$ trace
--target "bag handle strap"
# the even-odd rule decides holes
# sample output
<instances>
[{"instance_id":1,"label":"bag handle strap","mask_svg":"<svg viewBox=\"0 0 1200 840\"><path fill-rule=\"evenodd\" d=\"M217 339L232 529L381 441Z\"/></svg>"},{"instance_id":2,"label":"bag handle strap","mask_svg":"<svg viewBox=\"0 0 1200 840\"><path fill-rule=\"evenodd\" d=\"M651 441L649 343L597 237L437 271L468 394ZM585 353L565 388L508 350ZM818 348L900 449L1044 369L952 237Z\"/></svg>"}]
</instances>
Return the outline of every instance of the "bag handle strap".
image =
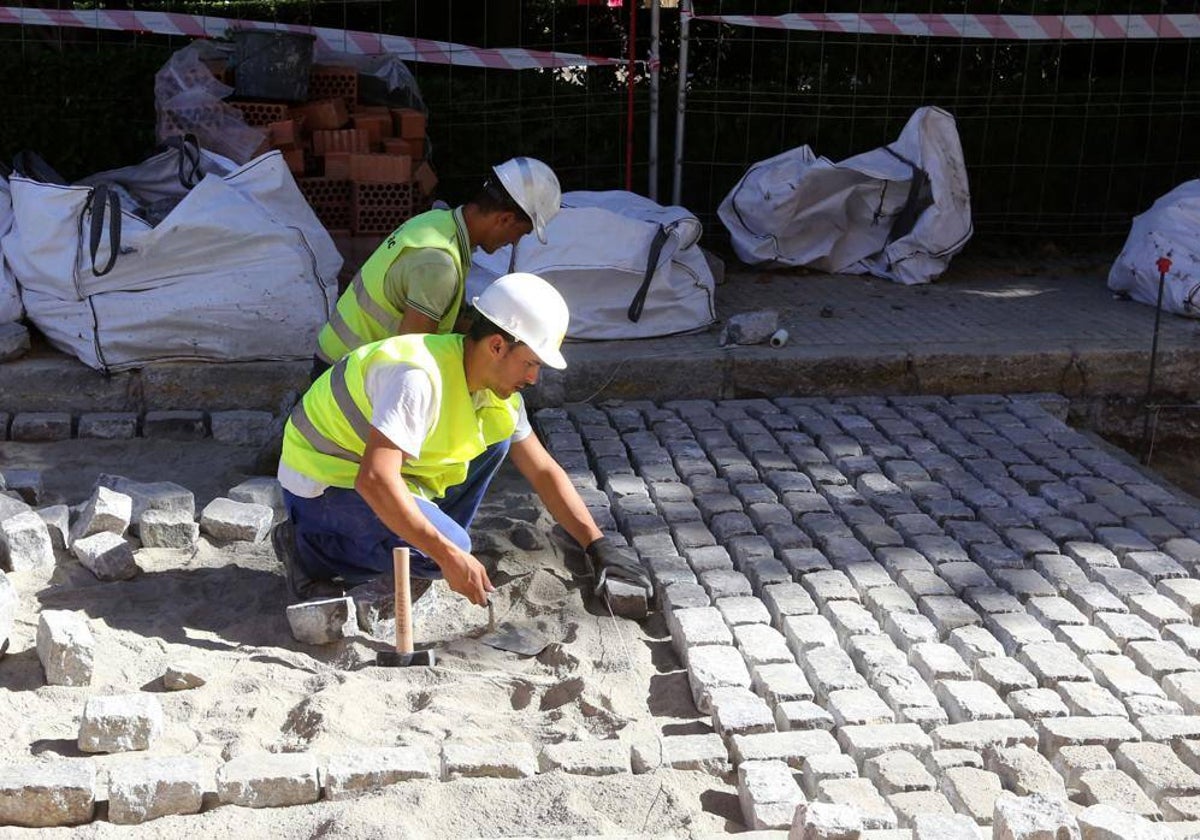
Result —
<instances>
[{"instance_id":1,"label":"bag handle strap","mask_svg":"<svg viewBox=\"0 0 1200 840\"><path fill-rule=\"evenodd\" d=\"M888 244L906 235L911 231L924 208L921 204L922 195L927 188L930 180L927 172L912 161L897 152L889 146L884 146L885 151L909 166L912 174L905 202L896 216L890 229L887 239Z\"/></svg>"},{"instance_id":2,"label":"bag handle strap","mask_svg":"<svg viewBox=\"0 0 1200 840\"><path fill-rule=\"evenodd\" d=\"M190 190L204 178L202 167L201 151L197 136L191 132L181 136L174 136L166 139L162 144L168 148L174 148L179 150L177 178L182 186Z\"/></svg>"},{"instance_id":3,"label":"bag handle strap","mask_svg":"<svg viewBox=\"0 0 1200 840\"><path fill-rule=\"evenodd\" d=\"M102 183L93 188L88 204L91 210L90 229L90 254L93 275L98 277L108 274L115 265L120 252L121 228L121 208L119 195L109 189L107 184ZM109 221L109 241L110 251L107 263L103 269L98 269L96 263L104 227L104 219L107 214Z\"/></svg>"},{"instance_id":4,"label":"bag handle strap","mask_svg":"<svg viewBox=\"0 0 1200 840\"><path fill-rule=\"evenodd\" d=\"M670 235L665 226L661 225L650 245L647 266L642 283L632 299L627 311L627 316L629 320L636 323L642 317L645 302L661 251Z\"/></svg>"}]
</instances>

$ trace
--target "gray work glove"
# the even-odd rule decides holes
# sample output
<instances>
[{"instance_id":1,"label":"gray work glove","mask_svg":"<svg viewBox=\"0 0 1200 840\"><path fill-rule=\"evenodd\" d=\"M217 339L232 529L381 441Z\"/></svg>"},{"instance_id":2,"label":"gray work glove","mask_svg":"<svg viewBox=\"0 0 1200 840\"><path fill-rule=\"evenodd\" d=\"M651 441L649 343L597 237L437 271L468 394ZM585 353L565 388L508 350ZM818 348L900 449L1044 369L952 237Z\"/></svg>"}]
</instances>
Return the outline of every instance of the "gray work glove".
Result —
<instances>
[{"instance_id":1,"label":"gray work glove","mask_svg":"<svg viewBox=\"0 0 1200 840\"><path fill-rule=\"evenodd\" d=\"M646 591L647 599L652 599L654 595L654 587L648 575L632 550L618 546L608 537L601 537L588 545L585 551L595 582L594 591L596 595L600 594L604 584L610 578L641 587Z\"/></svg>"}]
</instances>

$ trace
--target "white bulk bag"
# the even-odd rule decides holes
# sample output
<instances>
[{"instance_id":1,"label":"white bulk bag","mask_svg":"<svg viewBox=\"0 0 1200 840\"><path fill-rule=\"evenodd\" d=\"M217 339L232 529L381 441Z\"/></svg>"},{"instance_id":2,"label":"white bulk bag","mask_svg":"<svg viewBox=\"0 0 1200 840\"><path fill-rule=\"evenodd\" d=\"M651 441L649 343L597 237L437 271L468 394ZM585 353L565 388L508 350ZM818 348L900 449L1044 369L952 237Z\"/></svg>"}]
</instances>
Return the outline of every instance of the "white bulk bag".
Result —
<instances>
[{"instance_id":1,"label":"white bulk bag","mask_svg":"<svg viewBox=\"0 0 1200 840\"><path fill-rule=\"evenodd\" d=\"M121 370L159 361L184 360L229 361L308 358L334 302L341 256L303 197L277 150L239 167L222 158L183 145L160 154L140 165L93 176L76 185L49 184L16 174L11 180L15 226L0 244L18 278L28 316L56 347L101 370Z\"/></svg>"},{"instance_id":2,"label":"white bulk bag","mask_svg":"<svg viewBox=\"0 0 1200 840\"><path fill-rule=\"evenodd\" d=\"M3 247L0 247L0 324L6 324L20 320L23 314L23 310L16 281L5 258ZM0 176L0 241L8 233L12 226L13 212L8 180Z\"/></svg>"},{"instance_id":3,"label":"white bulk bag","mask_svg":"<svg viewBox=\"0 0 1200 840\"><path fill-rule=\"evenodd\" d=\"M682 207L665 207L643 197L624 191L591 192L581 191L563 194L562 209L548 225L546 245L527 235L515 247L508 246L490 255L477 250L467 282L469 299L501 275L510 271L531 272L544 278L562 294L571 312L567 338L582 340L646 338L699 330L714 322L714 278L698 242L702 231L697 218Z\"/></svg>"},{"instance_id":4,"label":"white bulk bag","mask_svg":"<svg viewBox=\"0 0 1200 840\"><path fill-rule=\"evenodd\" d=\"M1108 287L1115 292L1127 295L1135 300L1153 306L1157 303L1160 281L1158 262L1160 258L1170 259L1171 265L1165 276L1162 305L1165 311L1200 318L1200 258L1197 254L1196 244L1200 239L1200 180L1191 180L1182 184L1157 200L1149 210L1135 217L1126 243L1111 268L1108 277Z\"/></svg>"},{"instance_id":5,"label":"white bulk bag","mask_svg":"<svg viewBox=\"0 0 1200 840\"><path fill-rule=\"evenodd\" d=\"M921 107L911 116L895 143L836 163L815 155L809 146L801 146L752 166L721 203L717 214L731 234L733 248L741 260L753 265L802 266L832 273L870 274L905 284L927 283L941 275L972 235L969 188L962 151L953 116L938 107Z\"/></svg>"}]
</instances>

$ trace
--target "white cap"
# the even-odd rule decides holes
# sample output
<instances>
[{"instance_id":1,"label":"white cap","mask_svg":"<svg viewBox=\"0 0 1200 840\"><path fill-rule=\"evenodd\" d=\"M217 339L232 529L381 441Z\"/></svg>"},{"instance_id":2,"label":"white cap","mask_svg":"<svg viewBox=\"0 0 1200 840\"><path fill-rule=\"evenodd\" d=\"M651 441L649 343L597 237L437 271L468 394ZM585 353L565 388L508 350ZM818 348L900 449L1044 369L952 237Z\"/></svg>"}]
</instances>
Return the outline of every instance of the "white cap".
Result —
<instances>
[{"instance_id":1,"label":"white cap","mask_svg":"<svg viewBox=\"0 0 1200 840\"><path fill-rule=\"evenodd\" d=\"M569 323L569 312L565 301L557 290L542 278L530 273L510 273L499 278L472 300L473 307L493 323L529 347L542 362L552 368L563 369L568 365L559 350Z\"/></svg>"},{"instance_id":2,"label":"white cap","mask_svg":"<svg viewBox=\"0 0 1200 840\"><path fill-rule=\"evenodd\" d=\"M550 221L558 212L561 206L561 188L557 177L549 166L537 159L528 157L516 157L493 167L493 171L508 194L529 217L532 222L534 233L543 244L547 242L545 230Z\"/></svg>"}]
</instances>

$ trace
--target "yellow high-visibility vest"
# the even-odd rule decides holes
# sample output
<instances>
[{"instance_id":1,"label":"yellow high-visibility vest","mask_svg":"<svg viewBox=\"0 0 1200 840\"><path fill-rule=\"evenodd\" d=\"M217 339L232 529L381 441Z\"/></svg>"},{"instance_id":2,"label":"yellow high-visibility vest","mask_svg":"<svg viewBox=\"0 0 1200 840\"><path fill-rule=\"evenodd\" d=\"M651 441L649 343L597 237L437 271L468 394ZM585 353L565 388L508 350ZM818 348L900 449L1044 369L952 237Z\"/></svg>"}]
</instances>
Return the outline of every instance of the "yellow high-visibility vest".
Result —
<instances>
[{"instance_id":1,"label":"yellow high-visibility vest","mask_svg":"<svg viewBox=\"0 0 1200 840\"><path fill-rule=\"evenodd\" d=\"M353 350L317 380L294 409L285 427L282 461L288 467L324 485L353 489L370 429L373 407L365 391L366 374L376 365L402 362L420 369L430 376L436 419L421 448L419 456L404 461L401 472L411 492L431 501L444 495L447 489L465 481L469 463L489 446L513 435L520 410L520 394L514 394L505 401L487 389L473 399L467 388L464 367L464 336L460 334L432 335L413 334L388 338Z\"/></svg>"},{"instance_id":2,"label":"yellow high-visibility vest","mask_svg":"<svg viewBox=\"0 0 1200 840\"><path fill-rule=\"evenodd\" d=\"M384 291L388 269L407 249L431 248L443 251L451 256L457 275L457 283L453 302L437 326L437 333L451 332L456 321L464 293L466 272L470 264L465 264L459 244L453 210L432 210L412 218L391 234L365 262L345 293L340 297L333 313L318 335L318 357L331 365L356 347L395 335L405 312L389 301Z\"/></svg>"}]
</instances>

